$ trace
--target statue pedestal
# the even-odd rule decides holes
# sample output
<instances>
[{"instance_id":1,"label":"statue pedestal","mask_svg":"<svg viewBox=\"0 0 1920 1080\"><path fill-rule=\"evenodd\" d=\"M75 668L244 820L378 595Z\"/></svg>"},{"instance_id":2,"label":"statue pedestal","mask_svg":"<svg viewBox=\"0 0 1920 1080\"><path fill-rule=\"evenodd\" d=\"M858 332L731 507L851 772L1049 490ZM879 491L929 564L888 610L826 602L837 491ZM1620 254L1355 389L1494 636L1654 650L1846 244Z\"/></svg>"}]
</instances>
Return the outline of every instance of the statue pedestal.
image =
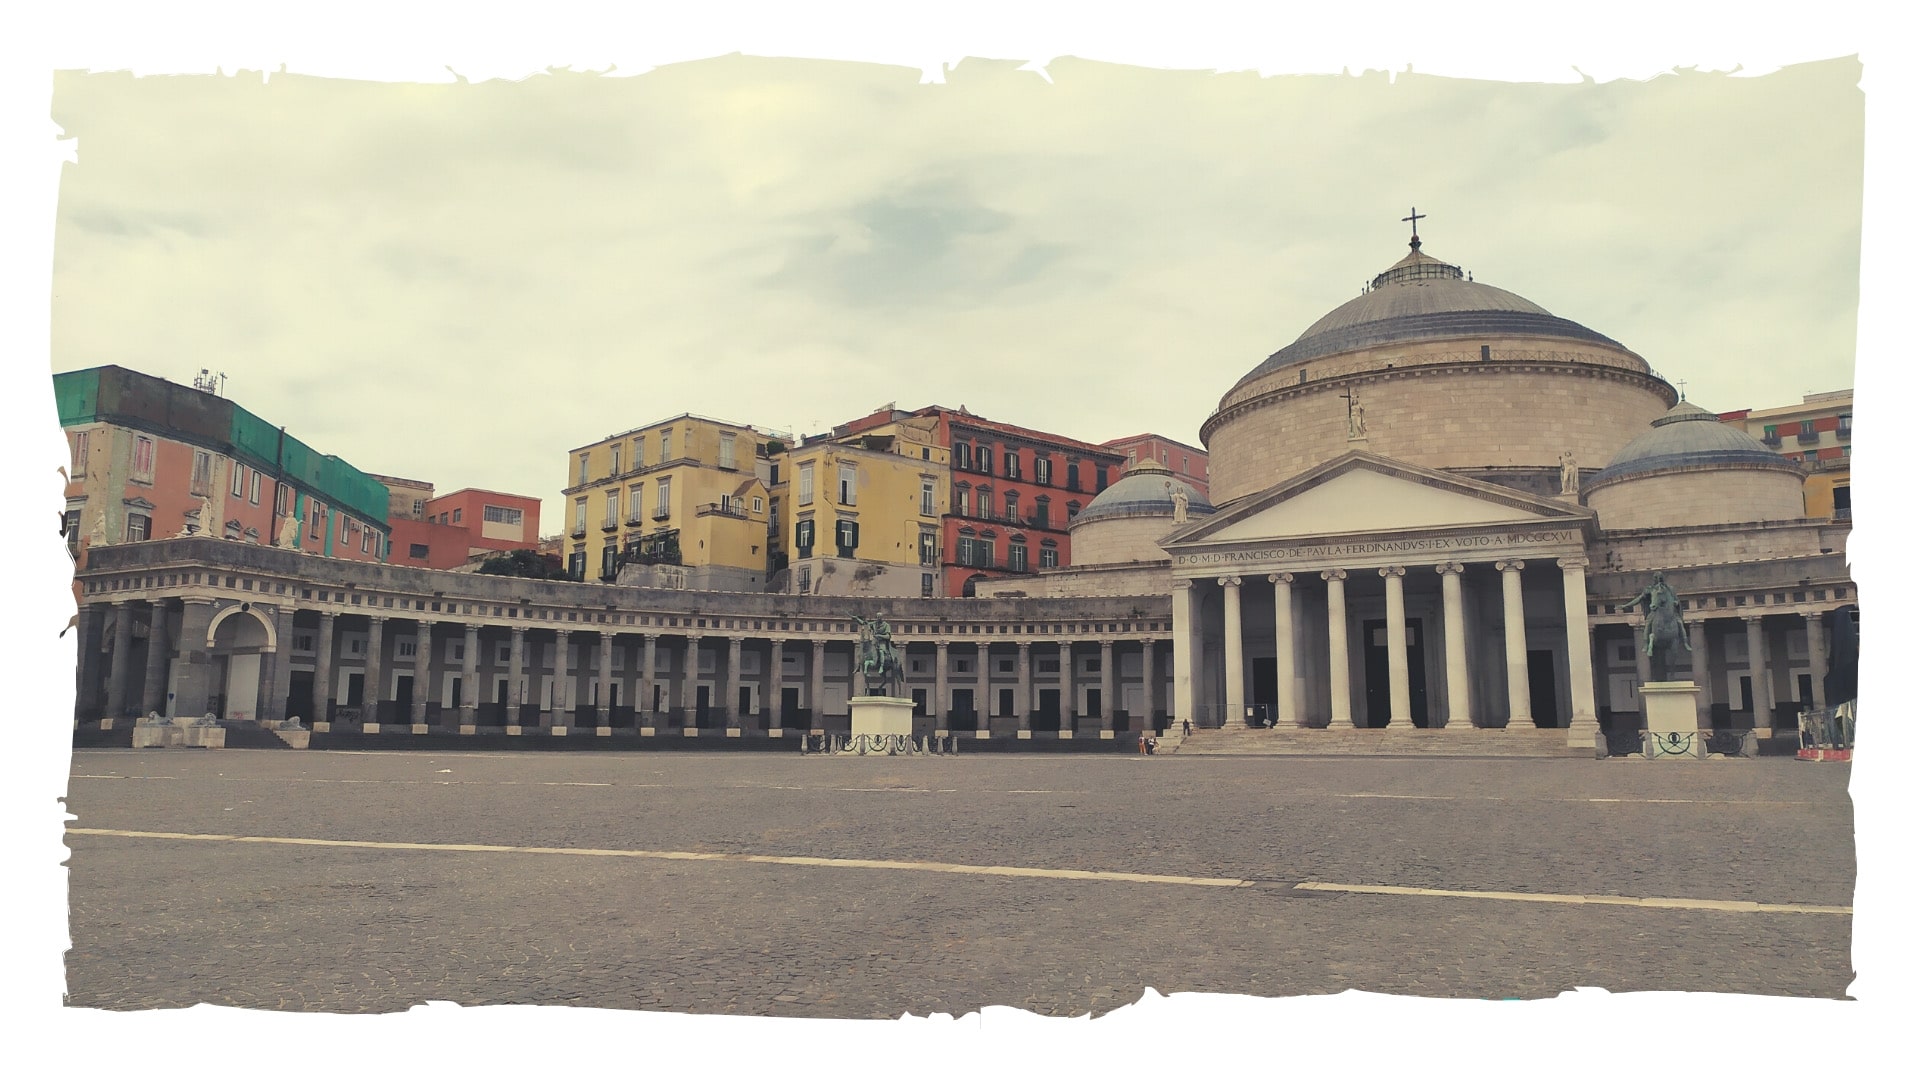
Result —
<instances>
[{"instance_id":1,"label":"statue pedestal","mask_svg":"<svg viewBox=\"0 0 1920 1080\"><path fill-rule=\"evenodd\" d=\"M1700 688L1692 682L1648 682L1639 688L1646 714L1646 756L1655 759L1690 758L1703 760L1706 756L1706 741L1699 731L1697 700Z\"/></svg>"},{"instance_id":2,"label":"statue pedestal","mask_svg":"<svg viewBox=\"0 0 1920 1080\"><path fill-rule=\"evenodd\" d=\"M878 696L854 696L849 699L851 736L902 736L910 738L913 734L913 717L914 701L910 698L901 698Z\"/></svg>"}]
</instances>

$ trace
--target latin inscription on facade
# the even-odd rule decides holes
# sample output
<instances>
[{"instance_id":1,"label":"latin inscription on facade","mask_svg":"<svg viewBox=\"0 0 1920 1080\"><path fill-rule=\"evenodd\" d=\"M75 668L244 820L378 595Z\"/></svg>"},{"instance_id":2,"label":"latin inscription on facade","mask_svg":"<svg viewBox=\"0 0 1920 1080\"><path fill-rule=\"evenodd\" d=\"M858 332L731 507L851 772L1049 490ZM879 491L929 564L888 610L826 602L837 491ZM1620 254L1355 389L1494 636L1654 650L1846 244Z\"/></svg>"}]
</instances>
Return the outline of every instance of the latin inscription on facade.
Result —
<instances>
[{"instance_id":1,"label":"latin inscription on facade","mask_svg":"<svg viewBox=\"0 0 1920 1080\"><path fill-rule=\"evenodd\" d=\"M1581 542L1580 530L1553 530L1450 537L1433 537L1396 540L1255 549L1174 556L1175 565L1190 565L1318 559L1346 556L1389 555L1417 553L1441 553L1452 554L1483 549L1493 550L1517 547Z\"/></svg>"}]
</instances>

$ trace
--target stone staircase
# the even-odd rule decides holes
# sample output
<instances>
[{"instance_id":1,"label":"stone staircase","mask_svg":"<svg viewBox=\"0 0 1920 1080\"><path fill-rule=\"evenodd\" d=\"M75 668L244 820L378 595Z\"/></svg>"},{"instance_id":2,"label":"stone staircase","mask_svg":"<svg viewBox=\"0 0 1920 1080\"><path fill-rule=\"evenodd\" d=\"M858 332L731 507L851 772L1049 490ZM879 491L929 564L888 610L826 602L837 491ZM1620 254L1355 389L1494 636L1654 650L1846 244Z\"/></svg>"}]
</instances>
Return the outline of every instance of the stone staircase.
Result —
<instances>
[{"instance_id":1,"label":"stone staircase","mask_svg":"<svg viewBox=\"0 0 1920 1080\"><path fill-rule=\"evenodd\" d=\"M1568 747L1566 728L1527 728L1359 729L1345 726L1322 729L1283 727L1267 729L1234 726L1196 730L1186 739L1163 739L1157 752L1187 755L1400 756L1594 757L1593 747Z\"/></svg>"}]
</instances>

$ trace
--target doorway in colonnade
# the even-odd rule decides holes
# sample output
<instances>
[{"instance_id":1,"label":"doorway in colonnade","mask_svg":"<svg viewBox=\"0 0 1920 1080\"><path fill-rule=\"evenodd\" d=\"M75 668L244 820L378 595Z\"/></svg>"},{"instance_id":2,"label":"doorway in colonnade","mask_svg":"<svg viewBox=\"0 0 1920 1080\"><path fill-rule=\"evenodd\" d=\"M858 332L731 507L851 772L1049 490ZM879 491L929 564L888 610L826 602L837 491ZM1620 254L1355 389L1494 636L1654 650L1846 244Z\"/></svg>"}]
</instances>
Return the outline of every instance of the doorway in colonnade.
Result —
<instances>
[{"instance_id":1,"label":"doorway in colonnade","mask_svg":"<svg viewBox=\"0 0 1920 1080\"><path fill-rule=\"evenodd\" d=\"M1251 679L1249 690L1250 715L1263 723L1270 723L1278 714L1278 679L1277 658L1255 657L1248 661Z\"/></svg>"},{"instance_id":2,"label":"doorway in colonnade","mask_svg":"<svg viewBox=\"0 0 1920 1080\"><path fill-rule=\"evenodd\" d=\"M1066 726L1061 715L1061 694L1058 688L1040 688L1037 695L1038 699L1036 712L1032 725L1034 730L1057 731Z\"/></svg>"},{"instance_id":3,"label":"doorway in colonnade","mask_svg":"<svg viewBox=\"0 0 1920 1080\"><path fill-rule=\"evenodd\" d=\"M695 727L704 727L708 724L712 692L711 687L707 684L696 684L695 693Z\"/></svg>"},{"instance_id":4,"label":"doorway in colonnade","mask_svg":"<svg viewBox=\"0 0 1920 1080\"><path fill-rule=\"evenodd\" d=\"M1364 620L1366 727L1384 728L1391 717L1391 692L1387 624L1385 619ZM1424 728L1430 725L1424 659L1425 654L1421 620L1409 618L1407 622L1407 662L1410 716L1415 727Z\"/></svg>"},{"instance_id":5,"label":"doorway in colonnade","mask_svg":"<svg viewBox=\"0 0 1920 1080\"><path fill-rule=\"evenodd\" d=\"M1527 654L1529 700L1534 726L1549 728L1560 726L1555 656L1553 650L1529 650Z\"/></svg>"},{"instance_id":6,"label":"doorway in colonnade","mask_svg":"<svg viewBox=\"0 0 1920 1080\"><path fill-rule=\"evenodd\" d=\"M800 688L796 686L782 686L780 692L780 716L775 719L779 722L774 726L786 726L801 719Z\"/></svg>"}]
</instances>

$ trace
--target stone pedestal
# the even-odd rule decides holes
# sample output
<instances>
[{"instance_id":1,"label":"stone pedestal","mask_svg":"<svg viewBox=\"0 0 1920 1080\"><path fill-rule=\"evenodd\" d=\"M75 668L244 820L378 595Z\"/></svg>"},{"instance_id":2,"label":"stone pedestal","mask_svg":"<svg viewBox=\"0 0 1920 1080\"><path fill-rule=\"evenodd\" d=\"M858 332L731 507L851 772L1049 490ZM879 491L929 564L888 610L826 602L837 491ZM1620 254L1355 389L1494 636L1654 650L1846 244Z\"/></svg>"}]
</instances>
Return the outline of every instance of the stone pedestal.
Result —
<instances>
[{"instance_id":1,"label":"stone pedestal","mask_svg":"<svg viewBox=\"0 0 1920 1080\"><path fill-rule=\"evenodd\" d=\"M1656 759L1688 758L1705 759L1706 741L1699 728L1698 699L1700 687L1693 682L1647 682L1639 689L1645 707L1647 756Z\"/></svg>"},{"instance_id":2,"label":"stone pedestal","mask_svg":"<svg viewBox=\"0 0 1920 1080\"><path fill-rule=\"evenodd\" d=\"M913 736L913 699L876 696L856 696L849 699L851 722L851 734L856 737L863 735L874 736Z\"/></svg>"}]
</instances>

